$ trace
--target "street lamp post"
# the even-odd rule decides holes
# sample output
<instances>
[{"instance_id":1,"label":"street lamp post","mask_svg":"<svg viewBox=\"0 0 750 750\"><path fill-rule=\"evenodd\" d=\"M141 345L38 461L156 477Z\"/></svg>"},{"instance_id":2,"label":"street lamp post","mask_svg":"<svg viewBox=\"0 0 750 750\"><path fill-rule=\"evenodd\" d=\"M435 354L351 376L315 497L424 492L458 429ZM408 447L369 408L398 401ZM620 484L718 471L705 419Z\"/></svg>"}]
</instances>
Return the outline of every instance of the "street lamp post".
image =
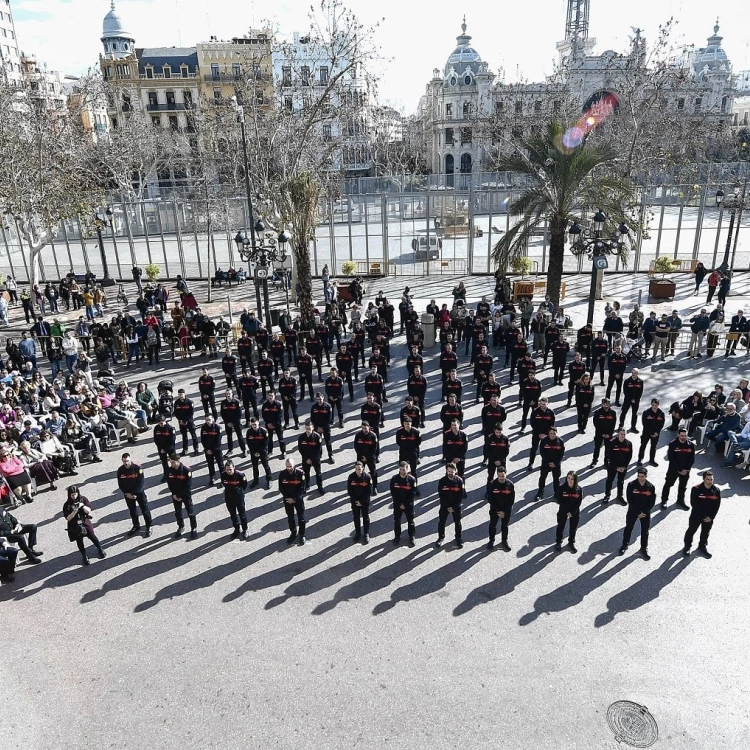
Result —
<instances>
[{"instance_id":1,"label":"street lamp post","mask_svg":"<svg viewBox=\"0 0 750 750\"><path fill-rule=\"evenodd\" d=\"M740 194L739 186L735 187L731 195L727 196L720 187L715 196L717 206L722 210L728 210L730 214L730 220L724 256L718 270L725 274L734 268L734 252L732 254L732 259L730 267L730 252L732 248L732 242L734 237L734 251L736 252L742 213L747 207L747 177Z\"/></svg>"},{"instance_id":2,"label":"street lamp post","mask_svg":"<svg viewBox=\"0 0 750 750\"><path fill-rule=\"evenodd\" d=\"M249 263L253 262L255 266L253 274L256 287L256 296L259 315L261 310L265 309L266 324L270 330L272 325L268 289L268 277L273 268L273 264L282 264L286 258L286 246L291 238L289 233L284 229L275 238L272 233L267 233L266 228L262 221L258 220L254 225L255 244L239 231L235 237L240 257ZM263 289L264 309L261 305L260 287Z\"/></svg>"},{"instance_id":3,"label":"street lamp post","mask_svg":"<svg viewBox=\"0 0 750 750\"><path fill-rule=\"evenodd\" d=\"M102 232L103 227L113 226L113 210L108 206L106 209L99 209L96 213L94 221L94 225L97 236L103 272L103 277L100 283L105 287L114 285L115 281L110 275L105 250Z\"/></svg>"},{"instance_id":4,"label":"street lamp post","mask_svg":"<svg viewBox=\"0 0 750 750\"><path fill-rule=\"evenodd\" d=\"M587 255L592 261L591 279L587 319L587 323L593 325L597 275L598 271L602 271L608 267L607 255L620 254L629 236L629 229L621 222L616 234L610 239L603 238L603 234L607 219L606 215L599 209L593 217L591 230L586 231L574 220L568 231L571 250L575 256Z\"/></svg>"},{"instance_id":5,"label":"street lamp post","mask_svg":"<svg viewBox=\"0 0 750 750\"><path fill-rule=\"evenodd\" d=\"M252 192L250 178L244 111L244 107L238 103L236 96L232 96L231 101L237 116L237 120L240 126L243 160L244 179L246 192L246 197L248 209L248 216L250 228L250 243L254 252L256 245L256 234L254 214L252 199ZM260 308L258 312L260 319Z\"/></svg>"}]
</instances>

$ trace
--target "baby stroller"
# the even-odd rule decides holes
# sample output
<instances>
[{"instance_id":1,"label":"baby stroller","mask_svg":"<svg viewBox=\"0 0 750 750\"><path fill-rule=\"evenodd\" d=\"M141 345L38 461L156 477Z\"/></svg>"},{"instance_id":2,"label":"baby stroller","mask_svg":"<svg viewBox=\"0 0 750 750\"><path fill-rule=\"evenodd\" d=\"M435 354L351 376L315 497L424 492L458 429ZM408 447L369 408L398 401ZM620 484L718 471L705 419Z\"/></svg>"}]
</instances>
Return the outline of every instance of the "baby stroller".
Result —
<instances>
[{"instance_id":1,"label":"baby stroller","mask_svg":"<svg viewBox=\"0 0 750 750\"><path fill-rule=\"evenodd\" d=\"M169 421L172 417L174 412L173 383L171 380L161 380L158 385L158 391L159 395L158 404L158 413L164 415Z\"/></svg>"},{"instance_id":2,"label":"baby stroller","mask_svg":"<svg viewBox=\"0 0 750 750\"><path fill-rule=\"evenodd\" d=\"M647 359L644 352L645 338L642 336L634 340L632 339L624 339L623 352L626 356L628 361L632 360L638 362L642 362Z\"/></svg>"},{"instance_id":3,"label":"baby stroller","mask_svg":"<svg viewBox=\"0 0 750 750\"><path fill-rule=\"evenodd\" d=\"M118 304L123 305L127 308L128 304L128 299L124 289L124 285L119 283L117 299Z\"/></svg>"}]
</instances>

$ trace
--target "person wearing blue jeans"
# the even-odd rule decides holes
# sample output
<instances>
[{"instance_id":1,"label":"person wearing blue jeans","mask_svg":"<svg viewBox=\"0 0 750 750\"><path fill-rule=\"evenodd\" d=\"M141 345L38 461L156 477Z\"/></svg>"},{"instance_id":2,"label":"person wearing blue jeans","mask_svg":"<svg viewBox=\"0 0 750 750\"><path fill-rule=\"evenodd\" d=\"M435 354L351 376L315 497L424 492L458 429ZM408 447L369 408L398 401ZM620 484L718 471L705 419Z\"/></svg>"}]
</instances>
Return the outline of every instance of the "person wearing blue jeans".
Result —
<instances>
[{"instance_id":1,"label":"person wearing blue jeans","mask_svg":"<svg viewBox=\"0 0 750 750\"><path fill-rule=\"evenodd\" d=\"M714 428L706 433L706 439L715 441L717 453L723 450L723 444L728 439L731 432L738 432L740 425L740 416L736 412L736 408L734 404L730 403L726 405L726 413L716 421Z\"/></svg>"},{"instance_id":2,"label":"person wearing blue jeans","mask_svg":"<svg viewBox=\"0 0 750 750\"><path fill-rule=\"evenodd\" d=\"M729 452L726 459L721 466L725 468L734 466L734 458L736 453L750 449L750 422L747 422L740 434L733 431L728 432L728 439L730 443Z\"/></svg>"}]
</instances>

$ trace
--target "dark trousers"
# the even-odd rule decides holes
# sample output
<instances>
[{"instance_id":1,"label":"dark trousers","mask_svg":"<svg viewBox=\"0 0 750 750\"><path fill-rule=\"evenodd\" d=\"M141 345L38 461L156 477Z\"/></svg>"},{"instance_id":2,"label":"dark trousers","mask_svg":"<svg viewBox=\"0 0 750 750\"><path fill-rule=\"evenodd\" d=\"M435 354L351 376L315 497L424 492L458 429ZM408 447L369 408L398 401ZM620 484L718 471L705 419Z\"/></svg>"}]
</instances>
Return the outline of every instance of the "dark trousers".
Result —
<instances>
[{"instance_id":1,"label":"dark trousers","mask_svg":"<svg viewBox=\"0 0 750 750\"><path fill-rule=\"evenodd\" d=\"M494 479L496 472L498 468L506 463L507 459L502 462L496 465L497 464L493 461L488 462L487 481L487 485Z\"/></svg>"},{"instance_id":2,"label":"dark trousers","mask_svg":"<svg viewBox=\"0 0 750 750\"><path fill-rule=\"evenodd\" d=\"M356 457L364 461L370 474L372 482L373 490L377 490L378 484L377 466L373 457L362 456Z\"/></svg>"},{"instance_id":3,"label":"dark trousers","mask_svg":"<svg viewBox=\"0 0 750 750\"><path fill-rule=\"evenodd\" d=\"M315 429L322 437L327 450L328 457L331 458L332 456L331 435L330 430L330 426L326 427L316 427ZM270 431L269 433L269 439L270 437Z\"/></svg>"},{"instance_id":4,"label":"dark trousers","mask_svg":"<svg viewBox=\"0 0 750 750\"><path fill-rule=\"evenodd\" d=\"M331 407L331 425L335 424L334 423L335 412L338 412L339 425L343 427L343 412L341 399L334 399L328 398L328 402Z\"/></svg>"},{"instance_id":5,"label":"dark trousers","mask_svg":"<svg viewBox=\"0 0 750 750\"><path fill-rule=\"evenodd\" d=\"M192 438L194 450L197 452L199 443L194 423L191 421L186 424L179 423L179 427L182 438L182 453L188 453L188 432Z\"/></svg>"},{"instance_id":6,"label":"dark trousers","mask_svg":"<svg viewBox=\"0 0 750 750\"><path fill-rule=\"evenodd\" d=\"M258 413L257 396L255 392L251 392L247 394L242 393L242 398L246 425L248 425L250 420L250 410L252 407L253 416L258 417Z\"/></svg>"},{"instance_id":7,"label":"dark trousers","mask_svg":"<svg viewBox=\"0 0 750 750\"><path fill-rule=\"evenodd\" d=\"M302 461L303 472L304 472L306 488L309 486L311 470L315 470L316 482L319 490L323 490L323 484L321 466L321 461L317 459L312 461L309 465L306 459Z\"/></svg>"},{"instance_id":8,"label":"dark trousers","mask_svg":"<svg viewBox=\"0 0 750 750\"><path fill-rule=\"evenodd\" d=\"M241 526L242 531L246 531L248 526L244 493L239 493L233 492L225 495L225 503L230 516L231 522L235 529L239 529Z\"/></svg>"},{"instance_id":9,"label":"dark trousers","mask_svg":"<svg viewBox=\"0 0 750 750\"><path fill-rule=\"evenodd\" d=\"M311 402L314 400L312 380L312 372L308 373L304 372L299 372L300 394L300 400L304 400L305 390L306 384L309 392L309 399Z\"/></svg>"},{"instance_id":10,"label":"dark trousers","mask_svg":"<svg viewBox=\"0 0 750 750\"><path fill-rule=\"evenodd\" d=\"M264 469L266 479L270 481L271 473L267 453L262 453L256 456L252 453L251 457L253 476L253 481L258 481L259 477L259 465L262 465Z\"/></svg>"},{"instance_id":11,"label":"dark trousers","mask_svg":"<svg viewBox=\"0 0 750 750\"><path fill-rule=\"evenodd\" d=\"M295 512L296 514L296 520L299 525L299 535L304 537L306 528L306 511L304 499L300 499L291 504L285 501L284 505L290 531L295 536L298 530L295 520Z\"/></svg>"},{"instance_id":12,"label":"dark trousers","mask_svg":"<svg viewBox=\"0 0 750 750\"><path fill-rule=\"evenodd\" d=\"M514 377L518 362L518 358L512 356L510 366L510 378L509 382L513 384Z\"/></svg>"},{"instance_id":13,"label":"dark trousers","mask_svg":"<svg viewBox=\"0 0 750 750\"><path fill-rule=\"evenodd\" d=\"M159 451L159 458L163 468L164 478L167 475L169 468L168 460L170 451Z\"/></svg>"},{"instance_id":14,"label":"dark trousers","mask_svg":"<svg viewBox=\"0 0 750 750\"><path fill-rule=\"evenodd\" d=\"M297 408L297 401L293 397L288 399L283 399L284 427L288 427L289 421L289 412L291 409L295 424L295 428L299 427L298 413Z\"/></svg>"},{"instance_id":15,"label":"dark trousers","mask_svg":"<svg viewBox=\"0 0 750 750\"><path fill-rule=\"evenodd\" d=\"M148 506L147 497L145 492L135 493L135 498L125 498L132 522L134 528L140 528L139 507L145 522L146 528L152 527L152 517Z\"/></svg>"},{"instance_id":16,"label":"dark trousers","mask_svg":"<svg viewBox=\"0 0 750 750\"><path fill-rule=\"evenodd\" d=\"M253 361L252 354L248 357L240 357L240 361L241 367L243 374L249 370L251 374L255 375L255 370Z\"/></svg>"},{"instance_id":17,"label":"dark trousers","mask_svg":"<svg viewBox=\"0 0 750 750\"><path fill-rule=\"evenodd\" d=\"M631 410L631 430L636 430L639 406L639 401L634 401L630 400L626 397L623 403L623 406L620 415L620 420L619 424L621 428L624 425L628 411Z\"/></svg>"},{"instance_id":18,"label":"dark trousers","mask_svg":"<svg viewBox=\"0 0 750 750\"><path fill-rule=\"evenodd\" d=\"M537 433L533 433L531 437L531 447L529 455L529 464L533 463L537 453L541 439Z\"/></svg>"},{"instance_id":19,"label":"dark trousers","mask_svg":"<svg viewBox=\"0 0 750 750\"><path fill-rule=\"evenodd\" d=\"M508 537L508 529L510 518L507 512L503 518L500 518L495 510L490 509L489 534L489 541L494 543L496 536L498 522L500 522L501 532L501 541L506 544Z\"/></svg>"},{"instance_id":20,"label":"dark trousers","mask_svg":"<svg viewBox=\"0 0 750 750\"><path fill-rule=\"evenodd\" d=\"M177 522L178 528L182 529L184 527L183 512L183 508L189 519L191 530L197 528L197 522L192 500L192 496L186 495L175 501L173 497L173 504L175 516Z\"/></svg>"},{"instance_id":21,"label":"dark trousers","mask_svg":"<svg viewBox=\"0 0 750 750\"><path fill-rule=\"evenodd\" d=\"M241 426L239 422L226 422L225 425L227 440L228 451L233 451L233 433L236 433L238 445L243 453L246 451L246 444L242 432Z\"/></svg>"},{"instance_id":22,"label":"dark trousers","mask_svg":"<svg viewBox=\"0 0 750 750\"><path fill-rule=\"evenodd\" d=\"M414 538L415 534L414 508L413 504L408 503L404 503L404 508L402 509L399 503L394 503L394 535L396 539L400 538L402 529L401 520L403 515L405 515L407 520L407 530L410 538Z\"/></svg>"},{"instance_id":23,"label":"dark trousers","mask_svg":"<svg viewBox=\"0 0 750 750\"><path fill-rule=\"evenodd\" d=\"M605 438L603 434L595 431L594 440L594 452L593 456L592 461L596 462L599 458L600 454Z\"/></svg>"},{"instance_id":24,"label":"dark trousers","mask_svg":"<svg viewBox=\"0 0 750 750\"><path fill-rule=\"evenodd\" d=\"M202 395L201 400L203 407L205 417L211 413L214 419L218 419L217 408L216 410L215 399L213 395Z\"/></svg>"},{"instance_id":25,"label":"dark trousers","mask_svg":"<svg viewBox=\"0 0 750 750\"><path fill-rule=\"evenodd\" d=\"M211 481L213 481L217 467L219 473L224 471L224 464L222 452L221 450L215 450L210 454L206 453L205 455L208 467L209 477Z\"/></svg>"},{"instance_id":26,"label":"dark trousers","mask_svg":"<svg viewBox=\"0 0 750 750\"><path fill-rule=\"evenodd\" d=\"M265 376L261 375L260 378L259 377L262 390L262 396L265 401L265 397L266 399L267 389L272 392L274 389L274 380L273 376Z\"/></svg>"},{"instance_id":27,"label":"dark trousers","mask_svg":"<svg viewBox=\"0 0 750 750\"><path fill-rule=\"evenodd\" d=\"M645 455L646 445L650 442L650 461L655 461L656 452L659 438L658 433L655 437L650 437L644 433L641 438L638 460L641 461Z\"/></svg>"},{"instance_id":28,"label":"dark trousers","mask_svg":"<svg viewBox=\"0 0 750 750\"><path fill-rule=\"evenodd\" d=\"M591 405L582 405L577 408L577 419L578 429L581 431L585 431L587 427L591 409Z\"/></svg>"},{"instance_id":29,"label":"dark trousers","mask_svg":"<svg viewBox=\"0 0 750 750\"><path fill-rule=\"evenodd\" d=\"M615 387L616 394L615 399L619 403L622 389L622 377L617 378L615 375L610 374L607 387L606 393L606 397L610 399L611 392L614 385Z\"/></svg>"},{"instance_id":30,"label":"dark trousers","mask_svg":"<svg viewBox=\"0 0 750 750\"><path fill-rule=\"evenodd\" d=\"M566 363L564 360L560 362L553 361L553 366L554 374L553 381L558 384L562 384L565 373Z\"/></svg>"},{"instance_id":31,"label":"dark trousers","mask_svg":"<svg viewBox=\"0 0 750 750\"><path fill-rule=\"evenodd\" d=\"M82 556L87 560L87 555L84 544L84 539L87 538L94 544L100 555L104 552L101 544L99 540L95 534L87 530L86 531L85 536L76 540L76 544Z\"/></svg>"},{"instance_id":32,"label":"dark trousers","mask_svg":"<svg viewBox=\"0 0 750 750\"><path fill-rule=\"evenodd\" d=\"M266 423L266 427L268 435L267 440L268 444L267 448L267 452L270 456L273 452L273 439L275 433L277 435L280 450L282 455L286 454L286 449L283 434L283 428L280 423L273 425Z\"/></svg>"},{"instance_id":33,"label":"dark trousers","mask_svg":"<svg viewBox=\"0 0 750 750\"><path fill-rule=\"evenodd\" d=\"M462 525L461 521L462 511L461 506L454 505L452 512L455 530L455 540L460 542L462 533ZM450 512L446 506L441 505L439 510L438 531L438 535L441 540L445 535L445 528L447 519Z\"/></svg>"},{"instance_id":34,"label":"dark trousers","mask_svg":"<svg viewBox=\"0 0 750 750\"><path fill-rule=\"evenodd\" d=\"M685 535L684 540L685 547L690 547L695 533L700 526L701 530L699 540L699 547L706 547L708 539L713 523L704 522L704 516L694 511L689 516L688 528Z\"/></svg>"},{"instance_id":35,"label":"dark trousers","mask_svg":"<svg viewBox=\"0 0 750 750\"><path fill-rule=\"evenodd\" d=\"M543 462L540 471L540 477L538 487L540 493L544 492L545 487L548 475L551 473L553 478L553 487L557 487L560 481L561 473L561 467L557 465L550 467L547 462Z\"/></svg>"},{"instance_id":36,"label":"dark trousers","mask_svg":"<svg viewBox=\"0 0 750 750\"><path fill-rule=\"evenodd\" d=\"M665 481L661 495L661 502L665 504L668 500L670 490L675 483L678 482L678 487L677 502L681 504L685 504L685 497L686 489L689 478L689 472L684 475L680 475L677 469L669 466L666 475Z\"/></svg>"},{"instance_id":37,"label":"dark trousers","mask_svg":"<svg viewBox=\"0 0 750 750\"><path fill-rule=\"evenodd\" d=\"M597 367L598 367L600 375L600 383L604 382L605 357L601 356L592 361L592 364L590 373L593 380Z\"/></svg>"},{"instance_id":38,"label":"dark trousers","mask_svg":"<svg viewBox=\"0 0 750 750\"><path fill-rule=\"evenodd\" d=\"M576 533L580 520L580 513L573 514L569 520L567 515L567 511L560 508L557 513L556 543L561 545L566 524L569 521L569 531L568 540L570 544L575 544Z\"/></svg>"},{"instance_id":39,"label":"dark trousers","mask_svg":"<svg viewBox=\"0 0 750 750\"><path fill-rule=\"evenodd\" d=\"M344 381L348 387L349 394L350 398L350 402L354 402L354 390L353 385L352 374L351 370L340 370L340 376Z\"/></svg>"},{"instance_id":40,"label":"dark trousers","mask_svg":"<svg viewBox=\"0 0 750 750\"><path fill-rule=\"evenodd\" d=\"M32 549L36 546L37 540L37 526L33 524L22 524L20 533L7 534L6 537L10 543L15 545L29 558L34 556ZM28 544L25 536L28 535Z\"/></svg>"},{"instance_id":41,"label":"dark trousers","mask_svg":"<svg viewBox=\"0 0 750 750\"><path fill-rule=\"evenodd\" d=\"M322 379L322 353L315 356L314 359L318 375L318 380L321 381ZM330 367L330 359L328 363Z\"/></svg>"},{"instance_id":42,"label":"dark trousers","mask_svg":"<svg viewBox=\"0 0 750 750\"><path fill-rule=\"evenodd\" d=\"M356 503L352 503L351 505L355 530L357 534L365 533L365 535L369 534L370 522L369 503L364 503L360 506L356 505Z\"/></svg>"},{"instance_id":43,"label":"dark trousers","mask_svg":"<svg viewBox=\"0 0 750 750\"><path fill-rule=\"evenodd\" d=\"M640 520L641 538L641 549L645 550L648 546L649 531L651 518L649 513L643 518L638 519L639 511L629 505L626 516L626 523L623 535L623 545L629 545L631 537L636 521Z\"/></svg>"},{"instance_id":44,"label":"dark trousers","mask_svg":"<svg viewBox=\"0 0 750 750\"><path fill-rule=\"evenodd\" d=\"M525 430L527 423L529 411L531 410L532 406L530 402L524 400L522 407L522 413L521 428Z\"/></svg>"},{"instance_id":45,"label":"dark trousers","mask_svg":"<svg viewBox=\"0 0 750 750\"><path fill-rule=\"evenodd\" d=\"M623 498L623 488L626 475L626 471L618 472L616 467L610 464L607 470L607 478L605 484L605 495L608 496L612 489L613 484L616 477L617 485L617 495L618 499Z\"/></svg>"}]
</instances>

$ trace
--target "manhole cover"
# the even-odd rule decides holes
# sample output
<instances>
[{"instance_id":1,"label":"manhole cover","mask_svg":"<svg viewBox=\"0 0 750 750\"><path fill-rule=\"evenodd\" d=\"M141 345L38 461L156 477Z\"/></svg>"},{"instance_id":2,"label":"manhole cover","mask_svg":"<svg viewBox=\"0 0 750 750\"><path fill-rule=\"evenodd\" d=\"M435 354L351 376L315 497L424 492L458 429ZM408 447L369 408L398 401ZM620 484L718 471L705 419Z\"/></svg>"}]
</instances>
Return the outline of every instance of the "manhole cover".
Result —
<instances>
[{"instance_id":1,"label":"manhole cover","mask_svg":"<svg viewBox=\"0 0 750 750\"><path fill-rule=\"evenodd\" d=\"M617 701L608 707L607 716L607 721L617 741L638 748L647 748L654 744L658 738L658 727L655 720L646 707L630 701Z\"/></svg>"}]
</instances>

